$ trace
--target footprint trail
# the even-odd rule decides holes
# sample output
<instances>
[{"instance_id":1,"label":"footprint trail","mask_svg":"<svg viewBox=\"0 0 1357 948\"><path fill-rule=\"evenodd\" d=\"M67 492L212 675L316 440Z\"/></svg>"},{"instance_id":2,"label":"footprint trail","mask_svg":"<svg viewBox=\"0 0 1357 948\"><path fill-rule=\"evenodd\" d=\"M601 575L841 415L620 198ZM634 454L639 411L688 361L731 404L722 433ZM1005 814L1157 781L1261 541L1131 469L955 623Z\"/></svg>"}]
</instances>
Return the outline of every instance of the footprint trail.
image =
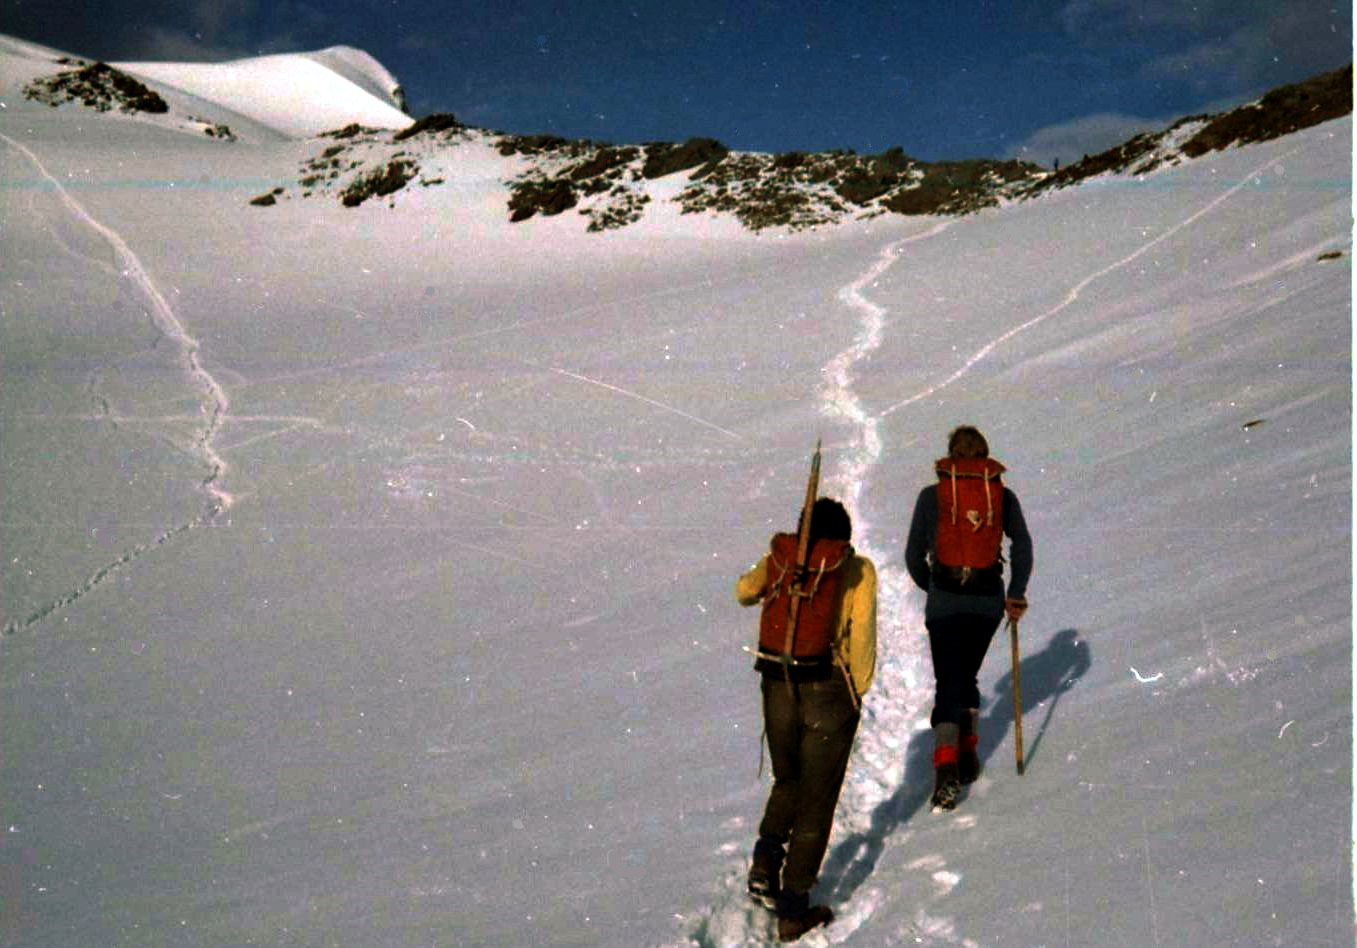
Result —
<instances>
[{"instance_id":1,"label":"footprint trail","mask_svg":"<svg viewBox=\"0 0 1357 948\"><path fill-rule=\"evenodd\" d=\"M181 446L207 470L199 486L208 498L205 511L196 518L167 530L145 543L130 548L115 560L99 569L74 589L36 609L28 615L6 623L0 633L6 635L29 628L74 603L122 568L189 530L208 524L232 505L234 497L221 485L228 465L213 446L230 409L229 395L202 363L200 343L190 335L142 263L118 232L95 218L46 167L32 150L9 136L0 133L0 141L27 158L74 218L104 239L115 255L119 277L129 282L147 304L147 315L162 337L177 348L185 375L199 392L201 423L188 444ZM103 412L111 415L111 406L104 403Z\"/></svg>"}]
</instances>

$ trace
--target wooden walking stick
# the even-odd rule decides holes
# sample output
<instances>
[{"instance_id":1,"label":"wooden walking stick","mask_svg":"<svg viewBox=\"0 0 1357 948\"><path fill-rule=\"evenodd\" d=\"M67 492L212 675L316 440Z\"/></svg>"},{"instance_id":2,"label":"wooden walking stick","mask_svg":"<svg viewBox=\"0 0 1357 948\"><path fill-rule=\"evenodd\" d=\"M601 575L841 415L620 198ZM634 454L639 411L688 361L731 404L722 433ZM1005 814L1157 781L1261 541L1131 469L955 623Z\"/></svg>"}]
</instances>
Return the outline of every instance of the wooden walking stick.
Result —
<instances>
[{"instance_id":1,"label":"wooden walking stick","mask_svg":"<svg viewBox=\"0 0 1357 948\"><path fill-rule=\"evenodd\" d=\"M1020 677L1020 658L1017 620L1010 617L1009 622L1012 662L1012 678L1014 709L1016 769L1019 775L1023 775L1025 767L1024 759L1022 719L1022 703Z\"/></svg>"}]
</instances>

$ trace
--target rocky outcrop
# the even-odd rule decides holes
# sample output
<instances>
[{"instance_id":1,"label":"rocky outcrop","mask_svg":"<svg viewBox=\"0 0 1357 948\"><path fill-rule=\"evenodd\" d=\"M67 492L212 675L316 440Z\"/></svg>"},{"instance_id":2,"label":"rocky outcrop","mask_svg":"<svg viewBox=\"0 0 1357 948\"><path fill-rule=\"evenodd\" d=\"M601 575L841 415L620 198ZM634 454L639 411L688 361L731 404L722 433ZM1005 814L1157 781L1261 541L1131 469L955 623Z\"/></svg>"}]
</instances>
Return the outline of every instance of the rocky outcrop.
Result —
<instances>
[{"instance_id":1,"label":"rocky outcrop","mask_svg":"<svg viewBox=\"0 0 1357 948\"><path fill-rule=\"evenodd\" d=\"M168 113L168 105L161 96L133 77L103 62L87 63L79 61L79 68L35 80L25 86L24 94L26 98L48 104L54 107L70 102L77 102L101 112L117 109L123 112L141 112L160 114Z\"/></svg>"},{"instance_id":2,"label":"rocky outcrop","mask_svg":"<svg viewBox=\"0 0 1357 948\"><path fill-rule=\"evenodd\" d=\"M516 162L519 170L505 179L508 219L514 223L572 213L584 219L589 232L611 230L637 223L655 198L653 182L684 175L673 199L684 213L732 215L753 232L773 228L799 230L881 215L963 215L1108 173L1141 174L1221 148L1272 138L1352 112L1352 67L1275 91L1225 115L1187 117L1164 131L1144 134L1052 173L1025 161L984 159L932 162L915 159L897 147L872 156L849 151L765 153L734 152L714 139L694 138L681 143L653 142L638 146L621 146L554 135L509 135L468 128L448 113L429 116L394 134L352 125L323 135L335 141L302 165L300 197L335 195L345 206L356 207L375 197L393 196L419 177L421 163L437 166L449 145L475 141ZM287 198L291 190L278 187L252 202L265 205ZM445 184L444 177L419 180L426 188Z\"/></svg>"},{"instance_id":3,"label":"rocky outcrop","mask_svg":"<svg viewBox=\"0 0 1357 948\"><path fill-rule=\"evenodd\" d=\"M1163 132L1141 134L1113 148L1066 166L1028 190L1028 197L1050 188L1064 188L1105 173L1142 174L1220 149L1274 139L1353 112L1353 74L1351 65L1299 83L1281 87L1253 102L1221 114L1192 116L1180 120Z\"/></svg>"},{"instance_id":4,"label":"rocky outcrop","mask_svg":"<svg viewBox=\"0 0 1357 948\"><path fill-rule=\"evenodd\" d=\"M1267 94L1256 103L1244 106L1210 120L1203 129L1182 146L1182 153L1189 157L1197 157L1208 152L1232 146L1274 139L1351 113L1353 108L1353 70L1351 64L1345 68L1317 76L1305 82L1281 87Z\"/></svg>"}]
</instances>

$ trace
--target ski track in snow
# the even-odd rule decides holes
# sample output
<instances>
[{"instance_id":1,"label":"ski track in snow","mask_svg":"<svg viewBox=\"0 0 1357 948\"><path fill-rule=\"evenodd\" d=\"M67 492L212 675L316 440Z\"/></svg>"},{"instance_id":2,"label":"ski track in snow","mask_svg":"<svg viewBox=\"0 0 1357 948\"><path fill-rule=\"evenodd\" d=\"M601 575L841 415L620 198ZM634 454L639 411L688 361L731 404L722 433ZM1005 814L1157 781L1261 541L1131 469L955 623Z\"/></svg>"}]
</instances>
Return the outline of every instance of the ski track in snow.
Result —
<instances>
[{"instance_id":1,"label":"ski track in snow","mask_svg":"<svg viewBox=\"0 0 1357 948\"><path fill-rule=\"evenodd\" d=\"M875 526L860 514L860 498L884 450L878 426L882 420L960 380L1004 343L1073 306L1091 284L1131 264L1219 207L1268 171L1296 153L1298 148L1269 160L1179 222L1124 257L1082 278L1055 306L998 335L975 352L954 373L873 415L863 405L854 388L855 369L876 351L883 341L886 311L864 295L899 259L906 244L936 237L954 223L949 219L922 233L889 243L864 273L839 291L838 299L858 315L858 329L851 346L834 357L823 370L822 414L849 422L857 431L846 445L836 446L835 468L823 479L822 495L837 496L853 514L858 548L878 566L878 662L873 688L864 702L862 721L839 804L818 890L831 889L836 918L830 926L808 934L801 943L812 945L838 944L866 924L885 897L880 888L864 886L857 863L865 865L867 879L888 839L900 843L913 834L892 823L890 814L874 827L874 816L902 799L907 749L913 735L928 726L926 713L931 704L931 676L919 609L907 597L910 581L897 555L870 542ZM722 846L729 860L711 910L692 924L686 945L707 948L760 945L772 940L771 914L750 902L744 887L749 841ZM924 944L973 944L958 933L954 920L933 915L928 908L948 895L963 880L938 853L910 861L904 898L918 898L913 924L891 935L901 941ZM978 824L973 814L951 817L955 829L970 831ZM1153 901L1153 884L1147 851L1147 884Z\"/></svg>"},{"instance_id":2,"label":"ski track in snow","mask_svg":"<svg viewBox=\"0 0 1357 948\"><path fill-rule=\"evenodd\" d=\"M553 373L602 388L637 400L684 418L738 440L743 440L742 436L737 433L687 412L640 394L604 381L572 372L562 368L557 367L550 369Z\"/></svg>"},{"instance_id":3,"label":"ski track in snow","mask_svg":"<svg viewBox=\"0 0 1357 948\"><path fill-rule=\"evenodd\" d=\"M880 411L878 417L885 418L899 410L929 397L962 378L1001 345L1072 306L1089 286L1109 275L1131 264L1161 243L1171 238L1217 208L1252 183L1267 170L1279 164L1300 151L1296 148L1265 162L1248 175L1177 224L1150 240L1128 255L1087 276L1072 287L1065 297L1058 304L997 336L970 356L962 366L946 378Z\"/></svg>"},{"instance_id":4,"label":"ski track in snow","mask_svg":"<svg viewBox=\"0 0 1357 948\"><path fill-rule=\"evenodd\" d=\"M228 413L230 402L225 390L203 366L200 357L200 344L187 331L137 256L118 233L92 216L46 167L35 153L19 141L0 133L0 140L27 158L74 217L105 240L112 249L121 268L117 275L131 283L149 305L147 314L157 331L180 349L186 373L203 393L202 426L187 450L207 468L208 473L199 486L209 496L206 510L196 518L167 530L150 541L130 548L113 561L97 570L78 587L51 601L25 617L4 624L3 635L29 628L77 601L117 571L190 530L207 524L232 505L233 498L219 483L227 469L227 464L214 448L213 443ZM103 414L113 420L112 407L99 397Z\"/></svg>"}]
</instances>

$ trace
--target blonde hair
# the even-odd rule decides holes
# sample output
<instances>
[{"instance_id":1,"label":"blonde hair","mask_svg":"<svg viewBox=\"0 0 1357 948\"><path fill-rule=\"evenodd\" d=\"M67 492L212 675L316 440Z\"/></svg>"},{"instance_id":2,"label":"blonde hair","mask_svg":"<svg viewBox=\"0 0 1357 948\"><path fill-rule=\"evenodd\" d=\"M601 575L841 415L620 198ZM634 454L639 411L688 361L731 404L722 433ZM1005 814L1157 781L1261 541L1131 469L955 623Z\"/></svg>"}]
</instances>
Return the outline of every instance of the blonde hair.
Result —
<instances>
[{"instance_id":1,"label":"blonde hair","mask_svg":"<svg viewBox=\"0 0 1357 948\"><path fill-rule=\"evenodd\" d=\"M988 444L984 436L977 428L967 425L956 427L950 434L948 442L948 455L953 458L987 458L989 454Z\"/></svg>"}]
</instances>

